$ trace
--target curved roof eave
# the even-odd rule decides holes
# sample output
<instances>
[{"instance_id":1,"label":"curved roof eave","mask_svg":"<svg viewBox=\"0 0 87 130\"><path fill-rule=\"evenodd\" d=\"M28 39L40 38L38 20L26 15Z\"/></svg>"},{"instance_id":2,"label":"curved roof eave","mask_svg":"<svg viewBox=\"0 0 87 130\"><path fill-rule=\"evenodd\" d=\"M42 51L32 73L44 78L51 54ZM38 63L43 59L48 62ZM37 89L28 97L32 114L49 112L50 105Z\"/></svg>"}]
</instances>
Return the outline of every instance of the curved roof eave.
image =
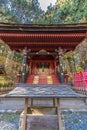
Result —
<instances>
[{"instance_id":1,"label":"curved roof eave","mask_svg":"<svg viewBox=\"0 0 87 130\"><path fill-rule=\"evenodd\" d=\"M27 32L25 33L30 32L56 32L54 33L58 32L62 32L60 33L65 32L87 32L87 23L83 23L73 24L62 24L52 25L54 24L48 25L34 24L19 24L5 23L0 23L0 32L4 31L7 32Z\"/></svg>"}]
</instances>

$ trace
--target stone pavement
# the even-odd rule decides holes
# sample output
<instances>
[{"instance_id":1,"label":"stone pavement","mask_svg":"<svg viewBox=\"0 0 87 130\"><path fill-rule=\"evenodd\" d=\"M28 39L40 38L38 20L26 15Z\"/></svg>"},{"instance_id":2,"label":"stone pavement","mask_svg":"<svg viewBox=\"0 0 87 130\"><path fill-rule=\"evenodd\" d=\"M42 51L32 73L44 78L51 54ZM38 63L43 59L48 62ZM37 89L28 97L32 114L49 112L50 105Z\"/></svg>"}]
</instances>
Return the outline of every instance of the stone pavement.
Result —
<instances>
[{"instance_id":1,"label":"stone pavement","mask_svg":"<svg viewBox=\"0 0 87 130\"><path fill-rule=\"evenodd\" d=\"M87 130L87 110L85 111L78 111L68 110L64 110L63 112L62 110L62 114L64 117L64 122L65 130ZM48 115L47 119L48 117L49 120L47 122L45 119L46 117L45 116L43 117L40 116L40 117L29 116L31 117L28 119L28 124L29 122L28 127L29 128L28 130L42 130L42 128L44 128L43 130L54 130L55 127L55 130L57 129L57 125L56 127L57 121L56 123L57 119L57 118L54 114L53 121L52 118L49 118L50 117L52 117ZM2 115L4 114L0 114L0 130L21 130L23 129L19 129L19 125L20 121L19 120L19 116L15 118L15 120L11 115L10 122L8 118L3 118L5 119L3 121ZM44 122L44 123L41 123L40 126L41 127L39 127L39 122L42 122L43 122L44 119ZM46 121L46 125L45 125L45 121ZM49 121L54 122L52 123L50 123L51 122ZM38 127L41 128L39 129L38 129ZM49 123L51 124L49 126ZM3 116L5 117L5 115ZM13 119L11 119L12 117ZM46 127L47 125L47 129ZM53 127L50 127L51 126Z\"/></svg>"},{"instance_id":2,"label":"stone pavement","mask_svg":"<svg viewBox=\"0 0 87 130\"><path fill-rule=\"evenodd\" d=\"M4 100L0 100L0 112L2 112L6 111L11 112L10 110L14 110L14 112L17 111L22 111L24 108L24 100L22 99L23 100L19 99L21 100L15 99L2 99Z\"/></svg>"},{"instance_id":3,"label":"stone pavement","mask_svg":"<svg viewBox=\"0 0 87 130\"><path fill-rule=\"evenodd\" d=\"M87 129L85 129L86 127L87 128L86 122L87 120L87 106L84 101L85 100L79 99L81 100L73 99L61 99L61 106L62 110L66 110L64 114L65 116L65 122L66 130L78 130L75 128L78 128L80 130L79 128L79 124L81 123L80 127L84 129L81 129L82 130L87 130ZM7 100L3 99L5 100L1 100L0 103L0 112L4 113L7 112L8 114L11 113L16 113L18 111L22 112L24 109L24 101L15 99L16 100L10 100L12 99ZM19 122L17 121L18 122L14 124L12 120L10 121L12 122L8 122L6 121L0 120L0 130L18 130L18 126ZM42 102L42 105L47 104L47 106L49 102L51 106L52 105L52 101L48 99L49 100L34 100L34 104L36 104L41 105ZM78 114L76 115L75 116L75 111L81 111L85 112L86 110L86 114L84 115L85 114L81 115L79 114L79 117ZM35 119L34 122L31 123L31 127L33 123L36 125ZM83 128L82 125L83 124L85 125L85 128ZM76 116L78 116L78 118L76 118ZM32 122L32 118L33 118L32 116L31 120ZM38 129L38 125L37 123L37 127ZM76 122L76 123L73 122L77 121ZM69 110L69 114L68 112ZM66 113L68 114L65 114ZM75 120L74 118L75 117Z\"/></svg>"},{"instance_id":4,"label":"stone pavement","mask_svg":"<svg viewBox=\"0 0 87 130\"><path fill-rule=\"evenodd\" d=\"M29 118L27 118L27 122L28 126L27 124L27 130L58 130L58 121L57 116L53 115L46 115L44 116L38 116L40 117L36 116L29 116Z\"/></svg>"},{"instance_id":5,"label":"stone pavement","mask_svg":"<svg viewBox=\"0 0 87 130\"><path fill-rule=\"evenodd\" d=\"M10 99L2 99L4 100L0 100L0 112L7 112L5 111L10 112L11 112L12 109L14 112L17 111L23 111L24 109L24 99L12 99L14 100ZM60 100L60 105L62 109L69 109L82 110L86 110L87 108L87 102L86 104L84 99L80 99L78 100L77 98L67 99L68 98L64 99L66 98ZM39 99L34 99L34 104L38 106L40 105L44 105L51 106L52 104L52 100L48 98L49 99L44 100L46 99L37 100ZM30 102L29 103L30 105Z\"/></svg>"},{"instance_id":6,"label":"stone pavement","mask_svg":"<svg viewBox=\"0 0 87 130\"><path fill-rule=\"evenodd\" d=\"M63 112L64 118L65 123L64 121L65 129L66 130L87 130L87 111L78 111L80 112L76 111L66 111L68 112Z\"/></svg>"},{"instance_id":7,"label":"stone pavement","mask_svg":"<svg viewBox=\"0 0 87 130\"><path fill-rule=\"evenodd\" d=\"M20 114L14 113L4 113L0 114L0 130L18 130L19 128L19 120Z\"/></svg>"},{"instance_id":8,"label":"stone pavement","mask_svg":"<svg viewBox=\"0 0 87 130\"><path fill-rule=\"evenodd\" d=\"M16 130L15 126L11 123L5 122L6 121L1 121L0 124L0 130Z\"/></svg>"}]
</instances>

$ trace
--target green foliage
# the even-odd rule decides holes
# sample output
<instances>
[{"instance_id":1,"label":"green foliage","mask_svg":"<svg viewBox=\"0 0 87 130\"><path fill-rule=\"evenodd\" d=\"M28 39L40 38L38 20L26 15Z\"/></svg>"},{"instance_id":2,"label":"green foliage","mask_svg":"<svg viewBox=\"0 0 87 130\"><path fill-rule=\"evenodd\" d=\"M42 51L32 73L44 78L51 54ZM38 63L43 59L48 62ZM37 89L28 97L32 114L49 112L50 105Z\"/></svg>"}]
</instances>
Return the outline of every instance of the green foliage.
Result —
<instances>
[{"instance_id":1,"label":"green foliage","mask_svg":"<svg viewBox=\"0 0 87 130\"><path fill-rule=\"evenodd\" d=\"M78 23L83 23L87 22L87 0L57 0L55 5L53 7L52 4L49 5L46 12L44 12L41 8L39 3L38 0L1 0L0 3L0 22L5 22L18 23L41 24L59 24Z\"/></svg>"},{"instance_id":2,"label":"green foliage","mask_svg":"<svg viewBox=\"0 0 87 130\"><path fill-rule=\"evenodd\" d=\"M19 117L19 113L13 113L7 114L9 113L3 113L2 118L2 120L7 121L11 120L9 119L14 119L18 117Z\"/></svg>"},{"instance_id":3,"label":"green foliage","mask_svg":"<svg viewBox=\"0 0 87 130\"><path fill-rule=\"evenodd\" d=\"M2 12L0 12L0 16L2 17L0 21L3 22L11 22L16 23L14 22L19 23L31 23L33 19L39 17L39 13L40 15L42 11L39 6L38 0L28 0L30 1L26 0L6 0L6 3L5 0L2 0L1 5ZM7 20L4 20L5 19Z\"/></svg>"},{"instance_id":4,"label":"green foliage","mask_svg":"<svg viewBox=\"0 0 87 130\"><path fill-rule=\"evenodd\" d=\"M71 0L73 1L69 0L58 0L55 5L55 6L52 7L52 5L49 6L47 11L43 16L42 20L44 21L42 22L40 21L41 17L40 18L38 21L39 24L40 22L46 24L59 24L63 23L61 24L77 23L83 23L87 22L87 2L86 0L82 1L84 0Z\"/></svg>"},{"instance_id":5,"label":"green foliage","mask_svg":"<svg viewBox=\"0 0 87 130\"><path fill-rule=\"evenodd\" d=\"M2 41L0 41L0 64L5 66L5 70L7 75L8 76L14 81L15 81L17 77L17 72L18 74L19 70L21 70L23 58L23 56L19 53L15 51L12 51L7 44L6 44ZM5 84L8 84L7 80Z\"/></svg>"}]
</instances>

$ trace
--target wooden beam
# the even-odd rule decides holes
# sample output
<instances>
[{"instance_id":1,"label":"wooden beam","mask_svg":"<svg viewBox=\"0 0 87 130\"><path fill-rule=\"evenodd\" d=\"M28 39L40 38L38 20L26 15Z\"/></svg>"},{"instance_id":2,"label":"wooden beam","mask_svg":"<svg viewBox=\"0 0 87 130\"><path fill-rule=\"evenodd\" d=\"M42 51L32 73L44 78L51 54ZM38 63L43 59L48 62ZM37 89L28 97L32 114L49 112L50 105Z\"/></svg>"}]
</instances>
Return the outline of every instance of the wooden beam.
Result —
<instances>
[{"instance_id":1,"label":"wooden beam","mask_svg":"<svg viewBox=\"0 0 87 130\"><path fill-rule=\"evenodd\" d=\"M21 38L25 38L23 37L28 38L50 38L50 37L54 38L52 37L56 38L61 37L59 38L63 37L64 39L64 37L68 38L71 37L69 38L74 37L72 38L77 37L85 37L86 33L81 32L79 33L73 32L75 33L71 32L73 33L64 33L66 32L62 33L39 33L41 32L37 33L24 33L26 32L21 33L15 32L17 33L10 32L12 33L4 32L0 32L0 36L9 37L10 37L14 38L12 37L16 38L20 37Z\"/></svg>"},{"instance_id":2,"label":"wooden beam","mask_svg":"<svg viewBox=\"0 0 87 130\"><path fill-rule=\"evenodd\" d=\"M0 32L4 32L2 31L7 32L12 32L10 33L15 32L22 32L20 33L25 32L30 32L28 33L34 32L38 33L39 32L53 32L53 33L57 32L61 33L62 32L86 32L87 30L87 23L83 23L71 24L64 24L54 25L56 24L48 25L44 25L44 26L40 24L36 25L38 24L13 24L9 23L11 24L7 23L0 23Z\"/></svg>"},{"instance_id":3,"label":"wooden beam","mask_svg":"<svg viewBox=\"0 0 87 130\"><path fill-rule=\"evenodd\" d=\"M28 98L25 98L25 106L24 111L23 124L23 130L26 130L27 124L27 115L28 103Z\"/></svg>"},{"instance_id":4,"label":"wooden beam","mask_svg":"<svg viewBox=\"0 0 87 130\"><path fill-rule=\"evenodd\" d=\"M31 106L33 106L33 98L31 98Z\"/></svg>"},{"instance_id":5,"label":"wooden beam","mask_svg":"<svg viewBox=\"0 0 87 130\"><path fill-rule=\"evenodd\" d=\"M58 128L59 126L58 130L62 130L62 123L61 116L60 103L60 99L59 98L55 98L55 106L57 109L58 122Z\"/></svg>"}]
</instances>

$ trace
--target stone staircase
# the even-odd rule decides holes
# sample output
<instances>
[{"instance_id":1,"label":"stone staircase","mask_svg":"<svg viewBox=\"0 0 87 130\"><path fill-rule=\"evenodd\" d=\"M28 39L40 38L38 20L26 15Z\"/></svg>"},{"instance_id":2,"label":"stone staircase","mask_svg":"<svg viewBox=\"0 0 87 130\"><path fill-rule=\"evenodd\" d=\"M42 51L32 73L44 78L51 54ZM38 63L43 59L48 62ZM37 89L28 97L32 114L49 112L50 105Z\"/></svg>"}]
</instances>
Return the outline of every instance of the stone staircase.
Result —
<instances>
[{"instance_id":1,"label":"stone staircase","mask_svg":"<svg viewBox=\"0 0 87 130\"><path fill-rule=\"evenodd\" d=\"M58 78L55 74L49 75L42 74L40 75L29 75L26 81L27 84L59 84L60 83Z\"/></svg>"}]
</instances>

